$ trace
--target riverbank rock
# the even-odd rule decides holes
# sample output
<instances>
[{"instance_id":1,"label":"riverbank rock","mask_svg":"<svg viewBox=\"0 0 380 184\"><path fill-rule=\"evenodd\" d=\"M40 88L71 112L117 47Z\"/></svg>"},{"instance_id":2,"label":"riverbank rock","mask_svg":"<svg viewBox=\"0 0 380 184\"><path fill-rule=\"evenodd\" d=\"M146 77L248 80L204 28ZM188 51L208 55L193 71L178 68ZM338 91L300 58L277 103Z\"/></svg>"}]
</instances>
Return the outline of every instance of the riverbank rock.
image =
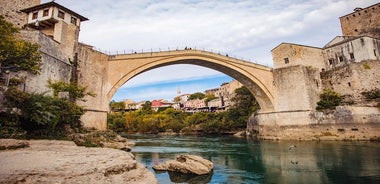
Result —
<instances>
[{"instance_id":1,"label":"riverbank rock","mask_svg":"<svg viewBox=\"0 0 380 184\"><path fill-rule=\"evenodd\" d=\"M29 143L27 141L12 139L0 139L0 150L10 150L22 148L29 147Z\"/></svg>"},{"instance_id":2,"label":"riverbank rock","mask_svg":"<svg viewBox=\"0 0 380 184\"><path fill-rule=\"evenodd\" d=\"M146 167L136 161L132 153L114 149L104 148L95 148L79 147L70 141L42 140L29 140L29 147L15 150L6 150L0 151L0 183L100 183L139 183L143 184L148 183L158 183L153 173L149 171Z\"/></svg>"},{"instance_id":3,"label":"riverbank rock","mask_svg":"<svg viewBox=\"0 0 380 184\"><path fill-rule=\"evenodd\" d=\"M169 171L178 172L186 174L193 174L200 175L209 174L213 169L213 163L210 161L203 158L199 156L193 155L188 155L182 154L177 156L175 160L169 160L162 164L160 164L153 166L153 169L159 171Z\"/></svg>"},{"instance_id":4,"label":"riverbank rock","mask_svg":"<svg viewBox=\"0 0 380 184\"><path fill-rule=\"evenodd\" d=\"M242 138L246 137L246 131L244 130L245 131L240 131L232 135L235 137Z\"/></svg>"},{"instance_id":5,"label":"riverbank rock","mask_svg":"<svg viewBox=\"0 0 380 184\"><path fill-rule=\"evenodd\" d=\"M116 133L110 130L101 131L95 130L94 131L90 131L86 133L78 133L72 134L69 136L71 140L75 142L75 144L79 146L94 147L99 147L108 148L119 149L125 151L131 151L131 147L134 146L134 143L129 141L125 138L122 137Z\"/></svg>"}]
</instances>

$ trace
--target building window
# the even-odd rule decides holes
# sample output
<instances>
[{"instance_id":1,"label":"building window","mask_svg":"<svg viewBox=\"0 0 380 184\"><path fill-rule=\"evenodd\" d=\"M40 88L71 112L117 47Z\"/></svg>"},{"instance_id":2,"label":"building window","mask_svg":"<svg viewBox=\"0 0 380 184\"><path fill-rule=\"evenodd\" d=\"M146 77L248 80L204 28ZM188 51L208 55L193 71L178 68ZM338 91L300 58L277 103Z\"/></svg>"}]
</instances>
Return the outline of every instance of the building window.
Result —
<instances>
[{"instance_id":1,"label":"building window","mask_svg":"<svg viewBox=\"0 0 380 184\"><path fill-rule=\"evenodd\" d=\"M373 52L374 52L374 56L377 56L376 51L376 49L374 49Z\"/></svg>"},{"instance_id":2,"label":"building window","mask_svg":"<svg viewBox=\"0 0 380 184\"><path fill-rule=\"evenodd\" d=\"M49 15L49 9L46 9L43 11L43 15L44 17Z\"/></svg>"},{"instance_id":3,"label":"building window","mask_svg":"<svg viewBox=\"0 0 380 184\"><path fill-rule=\"evenodd\" d=\"M288 64L289 62L289 58L284 58L285 64Z\"/></svg>"},{"instance_id":4,"label":"building window","mask_svg":"<svg viewBox=\"0 0 380 184\"><path fill-rule=\"evenodd\" d=\"M354 54L355 53L350 53L350 59L355 59Z\"/></svg>"},{"instance_id":5,"label":"building window","mask_svg":"<svg viewBox=\"0 0 380 184\"><path fill-rule=\"evenodd\" d=\"M344 60L343 56L339 56L339 61L342 62L343 62L343 58Z\"/></svg>"},{"instance_id":6,"label":"building window","mask_svg":"<svg viewBox=\"0 0 380 184\"><path fill-rule=\"evenodd\" d=\"M332 58L330 59L329 60L329 65L333 65L334 63L334 59Z\"/></svg>"},{"instance_id":7,"label":"building window","mask_svg":"<svg viewBox=\"0 0 380 184\"><path fill-rule=\"evenodd\" d=\"M64 19L64 12L62 11L58 11L58 17L62 19Z\"/></svg>"},{"instance_id":8,"label":"building window","mask_svg":"<svg viewBox=\"0 0 380 184\"><path fill-rule=\"evenodd\" d=\"M37 19L38 15L38 12L34 12L32 15L32 19Z\"/></svg>"},{"instance_id":9,"label":"building window","mask_svg":"<svg viewBox=\"0 0 380 184\"><path fill-rule=\"evenodd\" d=\"M76 24L77 20L75 17L71 17L71 22L72 24Z\"/></svg>"}]
</instances>

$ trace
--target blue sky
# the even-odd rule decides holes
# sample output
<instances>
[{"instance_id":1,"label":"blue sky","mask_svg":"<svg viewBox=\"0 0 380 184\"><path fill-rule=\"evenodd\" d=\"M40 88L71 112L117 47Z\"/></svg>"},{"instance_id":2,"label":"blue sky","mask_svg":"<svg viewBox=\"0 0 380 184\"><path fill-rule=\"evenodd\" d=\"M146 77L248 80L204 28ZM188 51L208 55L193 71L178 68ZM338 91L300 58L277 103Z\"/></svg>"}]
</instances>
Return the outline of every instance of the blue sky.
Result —
<instances>
[{"instance_id":1,"label":"blue sky","mask_svg":"<svg viewBox=\"0 0 380 184\"><path fill-rule=\"evenodd\" d=\"M226 75L218 75L220 76L204 77L198 78L194 78L190 80L176 81L167 81L158 83L154 83L136 86L126 87L121 88L115 95L114 100L123 99L127 96L133 96L137 101L146 100L148 95L150 97L147 99L163 99L172 100L177 95L178 87L182 94L198 92L202 92L206 89L218 88L224 82L228 82L232 80L232 78Z\"/></svg>"},{"instance_id":2,"label":"blue sky","mask_svg":"<svg viewBox=\"0 0 380 184\"><path fill-rule=\"evenodd\" d=\"M352 12L355 7L366 7L379 2L376 0L260 0L79 0L54 0L59 4L63 5L90 19L90 20L82 23L80 35L80 41L93 46L101 51L114 53L138 51L154 51L188 47L209 50L222 53L227 53L231 56L269 66L273 66L270 50L283 42L296 43L318 47L322 47L336 36L341 35L339 17ZM232 79L219 72L202 67L187 65L175 65L161 68L141 74L126 83L114 96L114 100L132 99L136 101L158 99L166 99L171 100L176 94L177 89L180 84L182 93L191 93L213 88L217 82L228 82ZM222 81L223 77L227 81Z\"/></svg>"}]
</instances>

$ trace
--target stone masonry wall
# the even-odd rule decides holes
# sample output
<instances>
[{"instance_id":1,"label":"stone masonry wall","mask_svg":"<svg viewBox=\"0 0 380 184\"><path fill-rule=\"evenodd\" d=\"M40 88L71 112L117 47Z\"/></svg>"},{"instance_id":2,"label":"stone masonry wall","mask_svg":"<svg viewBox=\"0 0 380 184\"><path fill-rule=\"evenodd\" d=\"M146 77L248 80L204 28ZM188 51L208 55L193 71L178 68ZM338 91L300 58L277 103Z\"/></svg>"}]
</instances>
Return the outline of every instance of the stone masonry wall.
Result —
<instances>
[{"instance_id":1,"label":"stone masonry wall","mask_svg":"<svg viewBox=\"0 0 380 184\"><path fill-rule=\"evenodd\" d=\"M20 34L21 38L40 45L40 50L42 58L42 64L41 71L39 75L35 75L23 73L17 75L23 75L23 77L26 77L25 87L25 91L29 92L33 92L42 93L50 90L47 86L47 82L49 79L53 81L62 81L69 82L71 75L71 66L69 63L68 59L73 57L66 54L60 51L60 45L49 37L42 33L38 31L34 30L22 30Z\"/></svg>"},{"instance_id":2,"label":"stone masonry wall","mask_svg":"<svg viewBox=\"0 0 380 184\"><path fill-rule=\"evenodd\" d=\"M93 50L91 46L79 43L78 48L78 70L78 83L84 86L88 86L87 90L97 95L94 97L88 96L85 98L86 102L78 102L78 104L85 107L86 113L81 117L81 121L83 122L85 127L94 127L98 129L103 130L107 128L105 123L107 119L107 114L109 107L109 102L106 101L107 97L106 90L106 83L107 79L103 77L106 72L107 74L107 66L108 56L100 52Z\"/></svg>"},{"instance_id":3,"label":"stone masonry wall","mask_svg":"<svg viewBox=\"0 0 380 184\"><path fill-rule=\"evenodd\" d=\"M71 77L71 66L68 59L74 57L61 52L60 44L41 32L36 30L27 30L25 29L20 31L19 36L20 38L31 42L36 43L40 46L39 50L41 54L41 58L42 64L40 73L38 75L34 75L27 72L19 72L15 73L11 72L9 77L14 78L25 79L25 83L19 86L24 91L32 93L43 93L52 94L51 89L47 87L47 80L69 82ZM0 99L2 99L2 93L0 93Z\"/></svg>"},{"instance_id":4,"label":"stone masonry wall","mask_svg":"<svg viewBox=\"0 0 380 184\"><path fill-rule=\"evenodd\" d=\"M368 91L376 88L380 89L380 60L371 60L369 61L364 61L357 63L353 63L349 65L345 65L326 72L321 73L322 84L325 89L332 89L337 92L341 94L346 96L346 101L354 102L354 104L360 105L367 104L361 92Z\"/></svg>"},{"instance_id":5,"label":"stone masonry wall","mask_svg":"<svg viewBox=\"0 0 380 184\"><path fill-rule=\"evenodd\" d=\"M24 13L20 11L20 10L34 6L39 5L41 1L39 0L0 0L0 15L4 16L5 20L9 21L7 22L12 22L15 26L20 27L21 27L26 24L27 20L27 15Z\"/></svg>"},{"instance_id":6,"label":"stone masonry wall","mask_svg":"<svg viewBox=\"0 0 380 184\"><path fill-rule=\"evenodd\" d=\"M320 48L317 48L313 47L294 44L288 43L283 43L278 46L272 50L273 61L274 63L274 68L280 68L299 65L309 66L317 68L321 71L325 66L323 55L322 52L324 51Z\"/></svg>"},{"instance_id":7,"label":"stone masonry wall","mask_svg":"<svg viewBox=\"0 0 380 184\"><path fill-rule=\"evenodd\" d=\"M371 60L342 66L326 72L322 72L319 86L310 87L317 84L314 76L320 72L315 73L308 71L312 68L292 67L277 69L274 70L275 82L277 94L276 97L283 96L277 99L281 103L276 105L276 111L271 113L260 113L252 115L249 120L247 126L247 131L251 136L263 139L288 139L311 140L378 140L380 133L380 109L376 101L370 102L366 101L360 92L376 89L380 89L380 62L377 60ZM350 101L354 104L339 106L334 110L322 112L315 110L315 106L318 100L319 90L329 88L347 97L345 101ZM300 108L307 107L308 103L312 108L309 110L296 110L294 107ZM282 111L277 109L287 109L285 108L294 109L294 111ZM311 99L306 103L296 100L306 100ZM291 81L297 79L292 85ZM296 85L300 83L304 85ZM304 76L302 74L309 74Z\"/></svg>"},{"instance_id":8,"label":"stone masonry wall","mask_svg":"<svg viewBox=\"0 0 380 184\"><path fill-rule=\"evenodd\" d=\"M318 100L318 95L321 90L321 84L318 69L315 68L302 66L301 65L284 68L273 69L275 92L275 112L286 111L291 111L310 110L315 109L316 103L319 99Z\"/></svg>"}]
</instances>

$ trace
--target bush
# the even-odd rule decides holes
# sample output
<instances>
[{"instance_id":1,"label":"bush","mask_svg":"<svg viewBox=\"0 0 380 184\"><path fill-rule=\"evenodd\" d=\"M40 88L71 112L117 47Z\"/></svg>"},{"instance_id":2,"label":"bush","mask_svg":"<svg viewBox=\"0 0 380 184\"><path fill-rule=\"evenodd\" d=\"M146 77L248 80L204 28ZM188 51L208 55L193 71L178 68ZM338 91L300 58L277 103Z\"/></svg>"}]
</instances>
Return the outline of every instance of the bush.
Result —
<instances>
[{"instance_id":1,"label":"bush","mask_svg":"<svg viewBox=\"0 0 380 184\"><path fill-rule=\"evenodd\" d=\"M120 133L125 131L125 119L124 114L120 113L112 113L107 115L107 121L108 129L110 129L116 132Z\"/></svg>"},{"instance_id":2,"label":"bush","mask_svg":"<svg viewBox=\"0 0 380 184\"><path fill-rule=\"evenodd\" d=\"M65 125L69 126L72 128L81 128L80 117L84 112L83 108L70 101L41 94L34 93L30 94L13 87L11 87L4 93L5 102L4 104L7 108L7 116L6 118L8 122L15 122L14 126L19 127L26 131L29 136L46 137L46 138L53 137L61 137L65 135Z\"/></svg>"},{"instance_id":3,"label":"bush","mask_svg":"<svg viewBox=\"0 0 380 184\"><path fill-rule=\"evenodd\" d=\"M360 94L364 95L367 100L380 100L380 89L376 89L378 88L368 91L363 92Z\"/></svg>"},{"instance_id":4,"label":"bush","mask_svg":"<svg viewBox=\"0 0 380 184\"><path fill-rule=\"evenodd\" d=\"M326 89L328 90L324 90L322 94L320 94L320 100L317 104L316 110L334 109L337 106L341 104L343 97L338 93L330 89Z\"/></svg>"},{"instance_id":5,"label":"bush","mask_svg":"<svg viewBox=\"0 0 380 184\"><path fill-rule=\"evenodd\" d=\"M367 91L360 93L367 99L365 100L371 101L373 100L377 102L378 103L377 106L380 107L380 89L377 88L369 91Z\"/></svg>"}]
</instances>

